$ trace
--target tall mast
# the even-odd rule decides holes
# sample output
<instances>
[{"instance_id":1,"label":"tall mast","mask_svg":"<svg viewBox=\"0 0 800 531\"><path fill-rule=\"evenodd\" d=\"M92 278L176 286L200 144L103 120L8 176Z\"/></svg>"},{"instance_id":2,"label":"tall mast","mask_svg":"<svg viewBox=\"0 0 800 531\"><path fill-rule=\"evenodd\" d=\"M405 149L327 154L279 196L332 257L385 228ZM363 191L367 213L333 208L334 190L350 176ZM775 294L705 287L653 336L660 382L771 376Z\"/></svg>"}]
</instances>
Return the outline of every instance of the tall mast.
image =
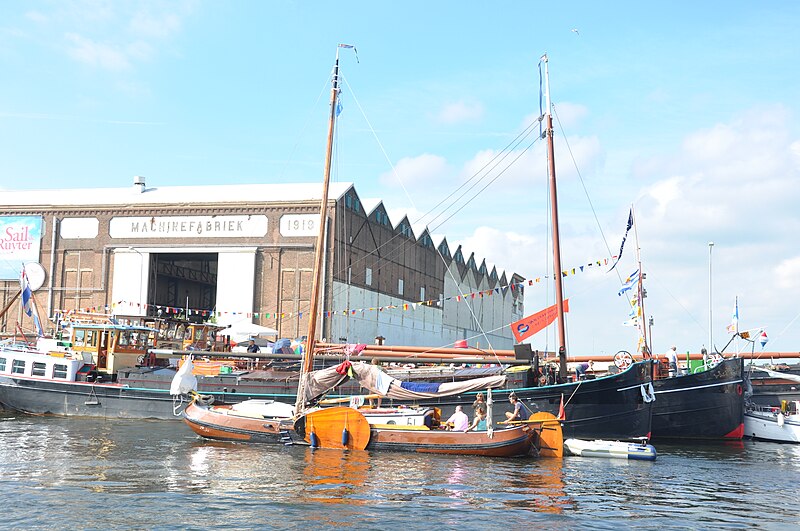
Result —
<instances>
[{"instance_id":1,"label":"tall mast","mask_svg":"<svg viewBox=\"0 0 800 531\"><path fill-rule=\"evenodd\" d=\"M316 336L317 319L319 311L318 307L322 283L322 274L324 255L325 230L327 223L327 211L332 153L336 114L337 102L339 91L339 49L345 45L340 44L337 48L335 63L332 75L332 85L330 101L330 112L326 154L322 195L321 199L319 229L315 250L314 273L311 294L306 345L301 371L296 402L296 412L300 413L304 407L305 375L312 371Z\"/></svg>"},{"instance_id":2,"label":"tall mast","mask_svg":"<svg viewBox=\"0 0 800 531\"><path fill-rule=\"evenodd\" d=\"M642 353L645 358L649 356L652 352L651 338L648 340L647 325L647 320L644 303L645 293L643 282L645 275L642 269L641 255L638 237L638 228L635 219L634 209L632 204L631 209L631 214L634 220L633 226L636 243L636 250L637 262L639 273L639 277L637 289L639 307L641 314L639 321L640 330L643 340L646 354Z\"/></svg>"},{"instance_id":3,"label":"tall mast","mask_svg":"<svg viewBox=\"0 0 800 531\"><path fill-rule=\"evenodd\" d=\"M548 141L549 185L551 204L554 271L556 294L556 304L558 316L559 374L560 381L566 380L567 370L566 334L565 329L562 276L561 262L557 192L554 155L554 134L551 110L548 58L546 54L542 58L544 65L546 113L546 134Z\"/></svg>"}]
</instances>

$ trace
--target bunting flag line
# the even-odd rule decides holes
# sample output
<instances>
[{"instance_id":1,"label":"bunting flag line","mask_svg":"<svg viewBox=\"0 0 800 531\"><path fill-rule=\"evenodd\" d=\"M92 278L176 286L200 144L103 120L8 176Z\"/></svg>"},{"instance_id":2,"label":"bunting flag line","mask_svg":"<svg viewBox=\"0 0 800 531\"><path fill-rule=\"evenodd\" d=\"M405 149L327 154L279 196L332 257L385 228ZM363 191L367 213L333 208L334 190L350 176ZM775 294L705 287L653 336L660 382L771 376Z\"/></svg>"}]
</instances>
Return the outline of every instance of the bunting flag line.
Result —
<instances>
[{"instance_id":1,"label":"bunting flag line","mask_svg":"<svg viewBox=\"0 0 800 531\"><path fill-rule=\"evenodd\" d=\"M444 297L434 300L410 302L377 307L320 311L320 315L328 318L338 315L355 315L359 313L400 309L404 311L416 311L420 306L439 307L444 307L444 303L449 301L462 302L477 301L496 294L504 296L510 291L514 294L518 292L522 293L525 286L532 286L554 278L554 275L543 275L535 278L468 293ZM124 314L124 310L117 312L119 306L146 310L152 308L158 309L160 313L175 316L184 314L188 316L197 315L207 318L222 316L245 316L249 318L283 319L287 318L302 317L303 312L281 312L269 310L254 310L199 309L158 305L128 301L120 301L107 305L100 305L66 311L58 310L65 314L71 311L86 312L100 311L107 313L112 312ZM590 262L586 264L563 270L561 273L563 277L596 270L608 264L609 259L605 258ZM612 261L618 257L612 256Z\"/></svg>"},{"instance_id":2,"label":"bunting flag line","mask_svg":"<svg viewBox=\"0 0 800 531\"><path fill-rule=\"evenodd\" d=\"M609 270L609 272L613 270L619 262L622 256L624 246L629 232L633 225L633 220L632 207L629 212L629 216L625 233L623 237L617 259Z\"/></svg>"}]
</instances>

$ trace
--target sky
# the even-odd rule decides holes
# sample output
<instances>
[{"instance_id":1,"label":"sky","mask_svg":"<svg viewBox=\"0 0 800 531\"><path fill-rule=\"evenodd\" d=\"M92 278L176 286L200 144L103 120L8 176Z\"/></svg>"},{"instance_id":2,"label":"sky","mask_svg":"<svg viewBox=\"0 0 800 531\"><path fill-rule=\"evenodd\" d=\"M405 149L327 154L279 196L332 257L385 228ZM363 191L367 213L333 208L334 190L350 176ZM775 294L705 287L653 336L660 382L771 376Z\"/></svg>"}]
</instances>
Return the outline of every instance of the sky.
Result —
<instances>
[{"instance_id":1,"label":"sky","mask_svg":"<svg viewBox=\"0 0 800 531\"><path fill-rule=\"evenodd\" d=\"M800 237L800 132L797 123L800 88L800 4L792 2L570 2L566 3L447 1L436 2L206 1L9 0L0 4L0 191L131 186L134 175L145 175L148 186L322 182L331 70L339 42L356 46L340 50L343 109L337 124L333 180L354 183L361 198L382 198L395 224L407 213L414 224L425 226L499 269L532 278L551 276L546 145L538 136L540 57L547 52L556 132L555 145L563 270L577 269L563 280L571 311L567 319L568 351L578 356L636 349L637 331L623 325L631 307L618 293L622 281L642 263L654 350L698 351L710 341L723 348L737 297L740 329L764 328L770 338L765 351L800 351ZM553 304L553 288L543 281L526 289L526 314ZM618 267L581 267L618 253L631 207L636 216ZM531 340L536 348L554 349L554 334L550 329ZM532 123L536 133L515 142Z\"/></svg>"}]
</instances>

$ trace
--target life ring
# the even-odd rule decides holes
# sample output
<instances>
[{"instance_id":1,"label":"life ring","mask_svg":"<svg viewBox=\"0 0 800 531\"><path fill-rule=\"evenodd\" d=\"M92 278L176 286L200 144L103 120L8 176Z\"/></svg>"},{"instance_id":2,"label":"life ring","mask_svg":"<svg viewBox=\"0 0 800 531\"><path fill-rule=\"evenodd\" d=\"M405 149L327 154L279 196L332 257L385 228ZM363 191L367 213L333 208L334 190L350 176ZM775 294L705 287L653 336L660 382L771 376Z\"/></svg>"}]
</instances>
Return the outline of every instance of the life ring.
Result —
<instances>
[{"instance_id":1,"label":"life ring","mask_svg":"<svg viewBox=\"0 0 800 531\"><path fill-rule=\"evenodd\" d=\"M722 362L723 358L720 354L716 353L710 357L710 361L711 365L716 365Z\"/></svg>"},{"instance_id":2,"label":"life ring","mask_svg":"<svg viewBox=\"0 0 800 531\"><path fill-rule=\"evenodd\" d=\"M620 369L625 369L632 365L634 361L632 355L627 351L621 350L616 353L613 358L613 361L616 367Z\"/></svg>"},{"instance_id":3,"label":"life ring","mask_svg":"<svg viewBox=\"0 0 800 531\"><path fill-rule=\"evenodd\" d=\"M737 395L741 396L743 391L742 385L738 383L736 389Z\"/></svg>"}]
</instances>

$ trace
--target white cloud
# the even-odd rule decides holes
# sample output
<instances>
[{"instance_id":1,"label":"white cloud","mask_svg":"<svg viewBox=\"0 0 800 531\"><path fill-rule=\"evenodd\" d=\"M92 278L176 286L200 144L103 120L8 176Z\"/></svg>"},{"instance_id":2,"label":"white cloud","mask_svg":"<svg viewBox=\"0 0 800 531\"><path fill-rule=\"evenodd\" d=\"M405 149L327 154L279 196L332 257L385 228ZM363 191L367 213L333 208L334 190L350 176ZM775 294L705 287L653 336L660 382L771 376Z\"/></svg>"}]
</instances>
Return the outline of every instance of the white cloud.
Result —
<instances>
[{"instance_id":1,"label":"white cloud","mask_svg":"<svg viewBox=\"0 0 800 531\"><path fill-rule=\"evenodd\" d=\"M777 286L782 289L791 290L797 290L800 286L800 257L793 257L781 261L775 268Z\"/></svg>"},{"instance_id":2,"label":"white cloud","mask_svg":"<svg viewBox=\"0 0 800 531\"><path fill-rule=\"evenodd\" d=\"M80 35L73 33L67 33L65 37L69 44L67 51L70 57L82 63L93 66L115 71L120 71L129 69L131 64L126 53L110 44L96 42Z\"/></svg>"},{"instance_id":3,"label":"white cloud","mask_svg":"<svg viewBox=\"0 0 800 531\"><path fill-rule=\"evenodd\" d=\"M414 157L407 157L398 161L393 172L386 172L379 177L382 184L393 187L415 187L421 184L434 185L443 181L449 181L452 177L452 170L444 157L427 153Z\"/></svg>"},{"instance_id":4,"label":"white cloud","mask_svg":"<svg viewBox=\"0 0 800 531\"><path fill-rule=\"evenodd\" d=\"M472 122L480 119L484 113L484 108L479 102L468 102L464 100L446 104L437 116L437 121L447 124L457 124L467 122Z\"/></svg>"},{"instance_id":5,"label":"white cloud","mask_svg":"<svg viewBox=\"0 0 800 531\"><path fill-rule=\"evenodd\" d=\"M151 38L164 39L169 37L181 31L182 27L182 20L180 16L174 13L162 13L154 16L149 10L143 10L134 14L130 24L131 31L136 34Z\"/></svg>"}]
</instances>

